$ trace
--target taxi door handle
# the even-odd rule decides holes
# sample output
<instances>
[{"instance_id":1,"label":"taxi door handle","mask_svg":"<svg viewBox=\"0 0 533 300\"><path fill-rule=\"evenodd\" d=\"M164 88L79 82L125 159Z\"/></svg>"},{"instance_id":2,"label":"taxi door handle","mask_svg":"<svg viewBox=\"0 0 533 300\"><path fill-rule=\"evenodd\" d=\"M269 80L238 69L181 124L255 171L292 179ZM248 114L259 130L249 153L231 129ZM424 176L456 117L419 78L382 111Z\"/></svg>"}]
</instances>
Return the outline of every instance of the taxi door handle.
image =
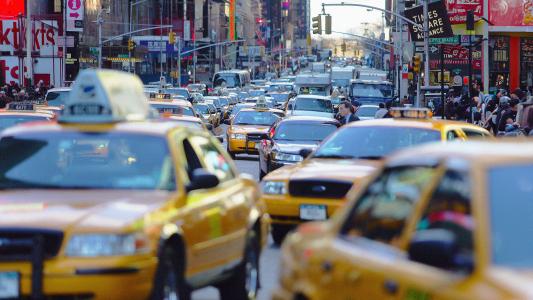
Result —
<instances>
[{"instance_id":1,"label":"taxi door handle","mask_svg":"<svg viewBox=\"0 0 533 300\"><path fill-rule=\"evenodd\" d=\"M392 280L386 280L384 283L384 288L387 293L392 294L396 294L398 290L398 284L396 281Z\"/></svg>"}]
</instances>

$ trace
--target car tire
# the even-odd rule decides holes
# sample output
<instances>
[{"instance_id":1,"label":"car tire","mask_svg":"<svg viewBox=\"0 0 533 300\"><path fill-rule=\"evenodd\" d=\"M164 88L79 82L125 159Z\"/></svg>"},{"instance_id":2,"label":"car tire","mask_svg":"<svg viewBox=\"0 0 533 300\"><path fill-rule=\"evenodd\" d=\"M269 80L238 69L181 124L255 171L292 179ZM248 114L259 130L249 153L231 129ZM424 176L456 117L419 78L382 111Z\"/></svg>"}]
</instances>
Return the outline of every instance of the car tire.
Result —
<instances>
[{"instance_id":1,"label":"car tire","mask_svg":"<svg viewBox=\"0 0 533 300\"><path fill-rule=\"evenodd\" d=\"M252 300L256 299L259 288L259 268L260 248L260 244L256 235L253 231L248 236L245 250L243 260L235 270L231 277L219 285L218 288L221 300Z\"/></svg>"},{"instance_id":2,"label":"car tire","mask_svg":"<svg viewBox=\"0 0 533 300\"><path fill-rule=\"evenodd\" d=\"M165 300L169 299L190 300L191 298L191 290L187 285L184 278L184 273L185 273L183 261L177 251L173 247L166 246L161 252L159 259L159 264L156 271L155 280L151 298L153 300Z\"/></svg>"},{"instance_id":3,"label":"car tire","mask_svg":"<svg viewBox=\"0 0 533 300\"><path fill-rule=\"evenodd\" d=\"M227 151L231 158L234 160L236 159L236 154L232 152L229 150L229 145L227 148ZM229 142L229 138L227 141Z\"/></svg>"},{"instance_id":4,"label":"car tire","mask_svg":"<svg viewBox=\"0 0 533 300\"><path fill-rule=\"evenodd\" d=\"M279 244L280 246L291 229L291 227L286 225L271 225L271 235L275 244L279 246Z\"/></svg>"}]
</instances>

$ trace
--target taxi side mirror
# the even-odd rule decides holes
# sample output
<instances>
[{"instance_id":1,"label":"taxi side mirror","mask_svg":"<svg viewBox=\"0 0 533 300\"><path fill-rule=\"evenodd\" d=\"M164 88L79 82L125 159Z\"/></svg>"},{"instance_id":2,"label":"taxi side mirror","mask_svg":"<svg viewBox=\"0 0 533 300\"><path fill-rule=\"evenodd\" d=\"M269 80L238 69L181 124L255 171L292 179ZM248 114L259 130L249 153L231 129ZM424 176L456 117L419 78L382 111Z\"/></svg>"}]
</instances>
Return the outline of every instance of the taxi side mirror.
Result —
<instances>
[{"instance_id":1,"label":"taxi side mirror","mask_svg":"<svg viewBox=\"0 0 533 300\"><path fill-rule=\"evenodd\" d=\"M216 175L211 173L204 169L200 168L199 169L195 169L190 177L190 183L186 186L187 193L194 190L205 189L213 188L219 185L220 181Z\"/></svg>"},{"instance_id":2,"label":"taxi side mirror","mask_svg":"<svg viewBox=\"0 0 533 300\"><path fill-rule=\"evenodd\" d=\"M421 231L415 233L409 245L408 254L410 260L439 268L446 269L465 270L469 272L473 271L473 262L472 258L465 255L461 255L458 242L455 235L451 231L443 229L430 229Z\"/></svg>"},{"instance_id":3,"label":"taxi side mirror","mask_svg":"<svg viewBox=\"0 0 533 300\"><path fill-rule=\"evenodd\" d=\"M228 118L223 120L223 124L227 125L231 125L231 120Z\"/></svg>"},{"instance_id":4,"label":"taxi side mirror","mask_svg":"<svg viewBox=\"0 0 533 300\"><path fill-rule=\"evenodd\" d=\"M313 151L313 150L306 148L299 150L300 157L301 155L304 159L308 157Z\"/></svg>"},{"instance_id":5,"label":"taxi side mirror","mask_svg":"<svg viewBox=\"0 0 533 300\"><path fill-rule=\"evenodd\" d=\"M206 123L205 125L208 130L211 131L213 130L213 125L210 123Z\"/></svg>"}]
</instances>

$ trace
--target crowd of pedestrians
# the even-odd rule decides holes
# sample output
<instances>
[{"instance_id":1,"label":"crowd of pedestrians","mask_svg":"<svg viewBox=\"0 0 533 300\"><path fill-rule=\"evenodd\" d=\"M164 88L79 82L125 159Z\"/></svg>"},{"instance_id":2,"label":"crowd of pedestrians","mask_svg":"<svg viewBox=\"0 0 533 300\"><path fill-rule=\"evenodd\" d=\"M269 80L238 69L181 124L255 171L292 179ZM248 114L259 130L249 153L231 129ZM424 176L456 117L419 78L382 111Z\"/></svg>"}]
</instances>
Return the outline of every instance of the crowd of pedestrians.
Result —
<instances>
[{"instance_id":1,"label":"crowd of pedestrians","mask_svg":"<svg viewBox=\"0 0 533 300\"><path fill-rule=\"evenodd\" d=\"M46 94L48 90L54 86L47 86L41 79L37 84L30 88L26 87L22 87L17 83L15 81L0 87L0 108L4 108L7 104L11 102L30 101L35 101L44 100Z\"/></svg>"}]
</instances>

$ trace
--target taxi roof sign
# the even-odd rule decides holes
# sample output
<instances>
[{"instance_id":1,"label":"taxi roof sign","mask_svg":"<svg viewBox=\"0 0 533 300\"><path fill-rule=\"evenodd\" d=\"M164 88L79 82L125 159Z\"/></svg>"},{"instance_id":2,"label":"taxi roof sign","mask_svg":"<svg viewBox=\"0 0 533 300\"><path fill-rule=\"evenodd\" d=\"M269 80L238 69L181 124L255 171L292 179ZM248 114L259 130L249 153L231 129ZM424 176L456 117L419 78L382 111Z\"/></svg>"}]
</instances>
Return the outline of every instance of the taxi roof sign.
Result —
<instances>
[{"instance_id":1,"label":"taxi roof sign","mask_svg":"<svg viewBox=\"0 0 533 300\"><path fill-rule=\"evenodd\" d=\"M391 116L394 118L420 119L428 119L432 117L431 114L430 110L426 108L392 108L390 111Z\"/></svg>"},{"instance_id":2,"label":"taxi roof sign","mask_svg":"<svg viewBox=\"0 0 533 300\"><path fill-rule=\"evenodd\" d=\"M256 101L255 108L262 109L268 109L267 101L265 96L262 95L258 97Z\"/></svg>"},{"instance_id":3,"label":"taxi roof sign","mask_svg":"<svg viewBox=\"0 0 533 300\"><path fill-rule=\"evenodd\" d=\"M31 102L10 102L12 103L8 103L6 107L6 110L11 111L35 111L35 104Z\"/></svg>"},{"instance_id":4,"label":"taxi roof sign","mask_svg":"<svg viewBox=\"0 0 533 300\"><path fill-rule=\"evenodd\" d=\"M146 97L143 91L143 84L137 76L124 72L109 70L88 69L81 72L77 77L68 98L66 99L63 113L59 120L60 122L71 123L102 123L126 121L144 120L151 117L152 114Z\"/></svg>"}]
</instances>

